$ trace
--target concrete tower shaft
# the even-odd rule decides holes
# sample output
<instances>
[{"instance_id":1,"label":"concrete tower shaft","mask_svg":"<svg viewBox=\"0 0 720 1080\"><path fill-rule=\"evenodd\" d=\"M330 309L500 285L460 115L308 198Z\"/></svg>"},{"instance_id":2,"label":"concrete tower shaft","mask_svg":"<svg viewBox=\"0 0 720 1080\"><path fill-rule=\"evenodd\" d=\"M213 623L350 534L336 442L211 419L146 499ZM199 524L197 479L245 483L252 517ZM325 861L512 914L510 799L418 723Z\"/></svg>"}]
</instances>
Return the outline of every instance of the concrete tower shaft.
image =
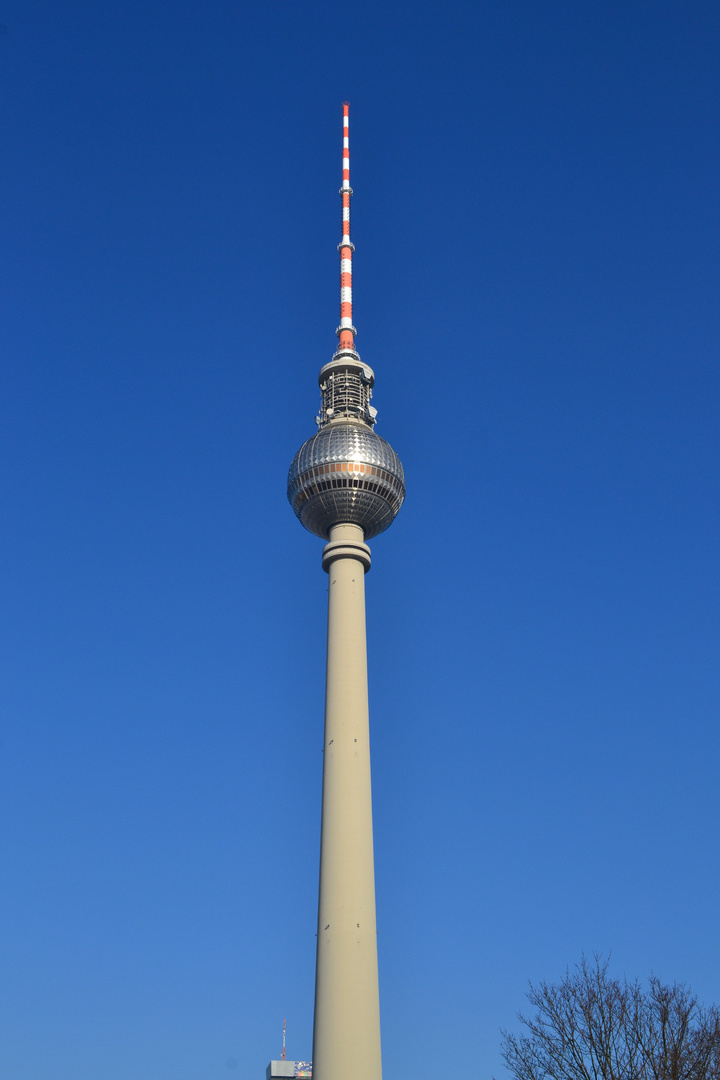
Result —
<instances>
[{"instance_id":1,"label":"concrete tower shaft","mask_svg":"<svg viewBox=\"0 0 720 1080\"><path fill-rule=\"evenodd\" d=\"M364 575L370 564L370 550L363 542L362 529L356 525L336 525L323 555L323 564L329 575L327 669L325 712L321 844L313 1050L313 1080L382 1080L371 792Z\"/></svg>"}]
</instances>

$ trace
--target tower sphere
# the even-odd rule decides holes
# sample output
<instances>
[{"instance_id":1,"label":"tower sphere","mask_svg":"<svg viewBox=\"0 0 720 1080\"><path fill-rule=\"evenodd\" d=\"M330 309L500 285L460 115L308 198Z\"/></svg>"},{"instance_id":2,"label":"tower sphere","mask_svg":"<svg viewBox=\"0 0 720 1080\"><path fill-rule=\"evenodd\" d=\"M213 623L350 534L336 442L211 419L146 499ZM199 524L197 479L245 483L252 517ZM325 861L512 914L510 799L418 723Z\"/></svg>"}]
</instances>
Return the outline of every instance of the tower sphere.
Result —
<instances>
[{"instance_id":1,"label":"tower sphere","mask_svg":"<svg viewBox=\"0 0 720 1080\"><path fill-rule=\"evenodd\" d=\"M293 459L288 475L288 499L304 527L314 534L327 539L332 526L340 524L357 524L363 528L366 540L388 529L399 510L405 495L404 472L399 458L390 445L365 424L357 421L338 420L327 424L303 444Z\"/></svg>"}]
</instances>

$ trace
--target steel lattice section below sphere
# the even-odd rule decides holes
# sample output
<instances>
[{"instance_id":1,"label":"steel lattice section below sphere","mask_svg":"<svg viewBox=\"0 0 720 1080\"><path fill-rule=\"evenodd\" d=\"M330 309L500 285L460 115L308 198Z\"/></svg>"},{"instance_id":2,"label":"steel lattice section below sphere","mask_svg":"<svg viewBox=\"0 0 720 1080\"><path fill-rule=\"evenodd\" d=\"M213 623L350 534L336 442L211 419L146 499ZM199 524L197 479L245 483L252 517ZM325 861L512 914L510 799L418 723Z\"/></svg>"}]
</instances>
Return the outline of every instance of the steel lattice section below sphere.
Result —
<instances>
[{"instance_id":1,"label":"steel lattice section below sphere","mask_svg":"<svg viewBox=\"0 0 720 1080\"><path fill-rule=\"evenodd\" d=\"M405 496L404 472L399 458L390 445L365 424L339 421L323 427L300 448L292 462L288 478L288 498L297 516L308 531L327 539L332 526L340 524L357 524L363 528L365 538L370 539L388 528L399 511Z\"/></svg>"}]
</instances>

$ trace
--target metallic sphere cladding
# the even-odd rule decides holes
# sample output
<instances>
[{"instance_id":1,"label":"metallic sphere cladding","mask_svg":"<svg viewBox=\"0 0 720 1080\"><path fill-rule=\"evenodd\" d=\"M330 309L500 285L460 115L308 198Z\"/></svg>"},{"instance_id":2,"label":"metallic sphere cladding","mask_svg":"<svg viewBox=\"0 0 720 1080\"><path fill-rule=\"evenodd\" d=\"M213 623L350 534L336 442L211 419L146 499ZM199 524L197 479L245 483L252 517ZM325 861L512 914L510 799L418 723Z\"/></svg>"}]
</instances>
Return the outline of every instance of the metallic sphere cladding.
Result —
<instances>
[{"instance_id":1,"label":"metallic sphere cladding","mask_svg":"<svg viewBox=\"0 0 720 1080\"><path fill-rule=\"evenodd\" d=\"M291 465L288 478L288 498L303 527L326 540L333 525L349 523L361 525L366 539L372 538L387 529L394 519L405 497L404 472L399 458L390 445L370 428L361 423L337 421L322 428L300 448Z\"/></svg>"}]
</instances>

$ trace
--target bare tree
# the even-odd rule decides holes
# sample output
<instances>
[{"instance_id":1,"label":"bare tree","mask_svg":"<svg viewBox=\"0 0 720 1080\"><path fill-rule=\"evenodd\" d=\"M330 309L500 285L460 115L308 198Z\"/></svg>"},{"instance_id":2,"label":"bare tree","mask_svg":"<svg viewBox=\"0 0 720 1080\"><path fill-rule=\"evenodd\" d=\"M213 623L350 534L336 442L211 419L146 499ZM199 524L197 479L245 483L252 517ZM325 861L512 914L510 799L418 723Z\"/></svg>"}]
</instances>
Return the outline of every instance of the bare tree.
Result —
<instances>
[{"instance_id":1,"label":"bare tree","mask_svg":"<svg viewBox=\"0 0 720 1080\"><path fill-rule=\"evenodd\" d=\"M608 976L608 962L596 955L592 963L584 959L558 984L531 984L527 997L536 1012L531 1017L517 1016L527 1031L519 1036L503 1031L503 1057L514 1080L720 1080L720 1010L715 1006L704 1010L684 984L665 985L653 976L645 992L637 982L622 981Z\"/></svg>"}]
</instances>

